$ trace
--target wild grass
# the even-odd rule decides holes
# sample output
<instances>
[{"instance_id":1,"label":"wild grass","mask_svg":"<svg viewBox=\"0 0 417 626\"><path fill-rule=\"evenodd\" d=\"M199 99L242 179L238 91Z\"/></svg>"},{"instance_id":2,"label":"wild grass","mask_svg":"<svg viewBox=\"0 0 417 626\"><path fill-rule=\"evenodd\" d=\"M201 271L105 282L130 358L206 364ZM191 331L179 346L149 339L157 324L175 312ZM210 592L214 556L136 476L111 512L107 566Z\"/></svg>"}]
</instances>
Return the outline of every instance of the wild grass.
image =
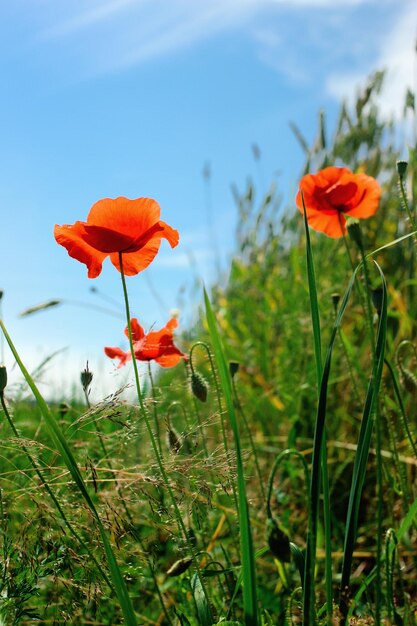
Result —
<instances>
[{"instance_id":1,"label":"wild grass","mask_svg":"<svg viewBox=\"0 0 417 626\"><path fill-rule=\"evenodd\" d=\"M306 152L306 171L316 171L329 165L342 165L378 178L384 191L376 216L361 222L361 234L336 241L310 230L299 211L283 211L275 187L260 199L250 181L243 192L234 191L238 211L236 249L227 279L202 296L204 307L196 324L177 340L189 360L163 372L133 373L138 401L126 404L118 394L90 406L91 373L83 371L80 384L86 403L46 404L2 323L3 335L32 392L33 404L9 394L5 368L0 368L1 417L0 484L0 624L118 624L260 626L303 624L417 624L416 323L417 318L415 225L417 152L411 148L407 167L397 164L400 148L391 125L380 118L375 101L383 76L376 74L351 109L343 104L333 137L329 140L323 113L313 147L295 130ZM125 283L120 297L130 320Z\"/></svg>"}]
</instances>

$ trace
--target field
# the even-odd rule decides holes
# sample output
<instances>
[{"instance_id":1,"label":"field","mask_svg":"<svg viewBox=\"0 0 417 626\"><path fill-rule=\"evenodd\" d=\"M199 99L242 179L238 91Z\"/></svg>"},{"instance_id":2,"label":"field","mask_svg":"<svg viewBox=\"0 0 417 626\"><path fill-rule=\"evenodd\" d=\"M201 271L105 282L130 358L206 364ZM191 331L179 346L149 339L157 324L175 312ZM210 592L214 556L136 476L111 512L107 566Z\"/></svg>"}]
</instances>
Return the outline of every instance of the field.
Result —
<instances>
[{"instance_id":1,"label":"field","mask_svg":"<svg viewBox=\"0 0 417 626\"><path fill-rule=\"evenodd\" d=\"M116 394L98 404L90 405L91 372L83 371L80 382L86 402L47 404L36 387L36 381L24 368L24 354L13 354L33 394L33 402L22 401L8 393L6 367L0 367L1 413L0 624L117 624L259 626L302 624L360 624L413 625L417 623L417 464L416 239L417 153L410 148L408 162L398 160L403 151L394 128L380 117L375 99L384 76L376 74L352 107L343 106L331 139L323 112L319 115L316 141L311 148L295 127L295 136L306 151L305 175L341 165L354 173L339 193L350 200L353 181L378 180L382 193L373 213L349 222L344 236L325 236L311 214L307 186L297 208L281 209L279 191L274 187L261 199L250 181L243 191L234 188L237 212L236 250L227 279L202 295L199 319L193 327L172 339L175 321L160 333L153 331L146 337L131 319L123 272L136 273L130 265L123 266L123 252L111 259L121 272L131 352L119 354L109 347L109 354L131 369L138 400L129 405ZM164 222L151 232L175 246L175 236ZM136 360L157 362L140 378ZM339 210L339 222L326 222L335 232L343 228ZM1 322L8 346L14 351L13 340ZM146 244L135 242L132 254ZM99 255L110 254L102 243ZM98 271L90 258L90 272Z\"/></svg>"}]
</instances>

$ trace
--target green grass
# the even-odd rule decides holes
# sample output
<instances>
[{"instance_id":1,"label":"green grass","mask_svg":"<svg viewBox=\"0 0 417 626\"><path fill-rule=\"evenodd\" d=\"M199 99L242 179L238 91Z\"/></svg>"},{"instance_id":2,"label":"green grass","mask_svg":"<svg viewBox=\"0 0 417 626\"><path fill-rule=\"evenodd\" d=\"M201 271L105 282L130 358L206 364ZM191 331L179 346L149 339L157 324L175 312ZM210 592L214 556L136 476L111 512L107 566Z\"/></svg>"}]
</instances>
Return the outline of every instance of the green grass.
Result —
<instances>
[{"instance_id":1,"label":"green grass","mask_svg":"<svg viewBox=\"0 0 417 626\"><path fill-rule=\"evenodd\" d=\"M202 294L199 320L177 340L191 360L139 382L138 372L129 366L137 384L138 401L127 405L118 395L91 407L75 401L67 408L45 402L3 325L3 334L11 350L6 358L20 367L34 401L22 401L6 386L2 393L0 471L0 624L146 624L178 626L260 626L302 624L417 624L417 459L416 455L417 323L415 222L417 153L411 149L407 171L398 182L396 163L400 150L388 124L380 118L374 101L383 77L377 74L351 110L343 104L333 136L329 137L324 113L319 116L318 135L311 149L297 128L296 135L306 153L306 172L335 163L379 178L384 192L377 215L361 223L363 250L349 240L332 240L310 230L297 210L282 211L276 187L260 198L250 180L243 192L234 189L237 211L236 250L227 279ZM123 281L120 295L129 319L128 296Z\"/></svg>"}]
</instances>

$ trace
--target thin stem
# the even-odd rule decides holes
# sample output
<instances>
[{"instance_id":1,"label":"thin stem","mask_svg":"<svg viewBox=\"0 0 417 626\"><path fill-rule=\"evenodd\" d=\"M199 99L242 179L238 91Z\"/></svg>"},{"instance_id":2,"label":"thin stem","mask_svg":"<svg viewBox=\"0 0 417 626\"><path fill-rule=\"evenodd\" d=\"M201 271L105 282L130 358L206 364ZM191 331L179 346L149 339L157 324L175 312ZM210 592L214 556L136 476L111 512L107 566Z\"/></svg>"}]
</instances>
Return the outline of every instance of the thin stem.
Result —
<instances>
[{"instance_id":1,"label":"thin stem","mask_svg":"<svg viewBox=\"0 0 417 626\"><path fill-rule=\"evenodd\" d=\"M294 449L287 449L280 453L276 458L268 480L268 486L266 502L267 516L272 517L271 501L274 479L277 471L284 458L291 455L295 456L300 460L303 467L306 488L307 508L310 514L312 509L310 492L308 488L309 482L309 473L306 461L303 455L298 451Z\"/></svg>"},{"instance_id":2,"label":"thin stem","mask_svg":"<svg viewBox=\"0 0 417 626\"><path fill-rule=\"evenodd\" d=\"M153 413L155 430L157 443L158 443L158 447L161 458L163 458L162 444L161 443L160 428L158 420L157 408L155 388L152 372L151 364L148 360L148 374L151 386L152 399L153 409Z\"/></svg>"},{"instance_id":3,"label":"thin stem","mask_svg":"<svg viewBox=\"0 0 417 626\"><path fill-rule=\"evenodd\" d=\"M189 539L183 519L180 511L167 474L162 461L154 434L152 430L144 402L140 384L138 368L135 356L132 333L130 309L128 296L125 277L123 269L123 254L119 251L119 260L120 270L124 299L130 349L132 357L133 366L136 389L140 408L150 440L153 452L161 475L165 486L169 494L172 504L177 524L189 551L193 556L193 560L197 571L197 575L200 582L206 598L208 597L204 586L204 581L200 576L197 561L195 557L195 551Z\"/></svg>"},{"instance_id":4,"label":"thin stem","mask_svg":"<svg viewBox=\"0 0 417 626\"><path fill-rule=\"evenodd\" d=\"M261 492L262 500L265 501L266 495L259 463L258 456L255 444L251 430L245 413L243 407L241 403L238 395L235 380L233 375L232 378L232 387L235 399L236 406L239 411L244 423L249 439L252 450L254 457L255 466L258 474L259 485Z\"/></svg>"},{"instance_id":5,"label":"thin stem","mask_svg":"<svg viewBox=\"0 0 417 626\"><path fill-rule=\"evenodd\" d=\"M381 597L381 569L380 565L382 550L383 503L383 474L381 450L382 446L382 439L379 404L377 399L375 406L376 448L377 497L377 550L376 561L377 565L376 576L376 593L375 616L376 623L380 623ZM365 284L367 319L372 352L372 366L374 366L376 356L371 299L371 288L369 274L369 270L365 253L362 243L359 247L363 268L363 272Z\"/></svg>"},{"instance_id":6,"label":"thin stem","mask_svg":"<svg viewBox=\"0 0 417 626\"><path fill-rule=\"evenodd\" d=\"M225 450L227 460L231 473L233 469L231 463L224 418L223 413L222 399L221 397L220 388L215 367L210 348L204 341L199 341L194 343L190 350L189 362L190 362L191 371L194 371L192 359L193 352L196 347L201 346L206 351L210 364L215 386L222 433L223 443ZM234 481L230 477L230 482L233 494L236 510L238 510L238 502L235 485Z\"/></svg>"},{"instance_id":7,"label":"thin stem","mask_svg":"<svg viewBox=\"0 0 417 626\"><path fill-rule=\"evenodd\" d=\"M400 175L399 178L399 186L402 204L407 213L408 218L411 224L414 231L417 230L417 223L410 209L407 197L405 190L404 181L404 176Z\"/></svg>"}]
</instances>

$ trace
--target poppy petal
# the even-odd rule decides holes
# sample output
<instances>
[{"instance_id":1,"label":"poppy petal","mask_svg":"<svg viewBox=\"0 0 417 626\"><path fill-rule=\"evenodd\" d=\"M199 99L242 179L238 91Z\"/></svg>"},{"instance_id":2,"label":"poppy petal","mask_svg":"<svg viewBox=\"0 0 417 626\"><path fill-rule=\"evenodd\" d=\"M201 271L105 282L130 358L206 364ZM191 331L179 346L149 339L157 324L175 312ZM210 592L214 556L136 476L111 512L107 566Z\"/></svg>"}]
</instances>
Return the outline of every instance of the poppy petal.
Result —
<instances>
[{"instance_id":1,"label":"poppy petal","mask_svg":"<svg viewBox=\"0 0 417 626\"><path fill-rule=\"evenodd\" d=\"M125 365L127 361L131 359L131 355L130 352L126 352L121 349L117 347L105 347L104 350L105 354L110 358L115 359L119 359L120 361L117 367L119 368Z\"/></svg>"},{"instance_id":2,"label":"poppy petal","mask_svg":"<svg viewBox=\"0 0 417 626\"><path fill-rule=\"evenodd\" d=\"M99 251L107 254L121 251L122 252L128 249L133 244L134 240L133 235L127 235L105 227L86 224L85 226L86 240L92 247Z\"/></svg>"},{"instance_id":3,"label":"poppy petal","mask_svg":"<svg viewBox=\"0 0 417 626\"><path fill-rule=\"evenodd\" d=\"M174 229L164 222L160 220L159 224L162 229L155 233L151 239L137 251L133 252L127 252L123 253L123 268L125 275L133 276L144 270L153 260L158 252L160 246L161 238L166 238L172 248L178 244L179 238L178 230ZM110 259L114 266L120 271L119 254L114 253L110 255Z\"/></svg>"},{"instance_id":4,"label":"poppy petal","mask_svg":"<svg viewBox=\"0 0 417 626\"><path fill-rule=\"evenodd\" d=\"M183 358L183 354L179 351L175 353L164 354L159 357L155 359L158 364L163 367L167 368L172 367L178 364L181 359Z\"/></svg>"},{"instance_id":5,"label":"poppy petal","mask_svg":"<svg viewBox=\"0 0 417 626\"><path fill-rule=\"evenodd\" d=\"M107 198L100 200L94 204L90 210L87 220L88 224L94 226L100 226L125 235L131 239L135 239L148 230L160 220L160 206L156 201L150 198L139 198L131 200L125 197L118 197L114 199Z\"/></svg>"},{"instance_id":6,"label":"poppy petal","mask_svg":"<svg viewBox=\"0 0 417 626\"><path fill-rule=\"evenodd\" d=\"M145 334L144 330L139 323L137 319L138 318L133 318L130 320L131 326L132 338L133 342L137 342L144 338ZM128 329L127 325L124 331L124 332L127 337L129 336Z\"/></svg>"},{"instance_id":7,"label":"poppy petal","mask_svg":"<svg viewBox=\"0 0 417 626\"><path fill-rule=\"evenodd\" d=\"M176 317L174 317L170 319L165 326L165 328L168 332L172 334L173 330L177 328L178 326L178 321Z\"/></svg>"},{"instance_id":8,"label":"poppy petal","mask_svg":"<svg viewBox=\"0 0 417 626\"><path fill-rule=\"evenodd\" d=\"M336 216L322 212L315 211L308 214L308 223L314 230L325 233L327 235L332 238L339 238L346 234L346 220L342 213L336 213Z\"/></svg>"},{"instance_id":9,"label":"poppy petal","mask_svg":"<svg viewBox=\"0 0 417 626\"><path fill-rule=\"evenodd\" d=\"M101 252L93 247L86 241L87 237L84 222L77 221L72 225L62 225L64 226L55 225L54 230L54 235L57 243L65 247L69 255L87 266L89 278L95 278L100 275L102 268L102 263L108 254Z\"/></svg>"},{"instance_id":10,"label":"poppy petal","mask_svg":"<svg viewBox=\"0 0 417 626\"><path fill-rule=\"evenodd\" d=\"M380 186L376 180L364 174L355 174L346 168L330 167L322 170L315 174L308 174L301 179L299 189L296 198L296 204L303 214L303 196L306 209L308 223L313 229L323 232L332 238L340 238L346 231L346 221L344 215L364 218L369 217L375 213L378 207L380 196Z\"/></svg>"},{"instance_id":11,"label":"poppy petal","mask_svg":"<svg viewBox=\"0 0 417 626\"><path fill-rule=\"evenodd\" d=\"M362 174L357 176L359 180L360 184L358 191L358 196L360 192L360 197L358 197L351 202L354 208L350 208L347 213L352 217L361 218L367 218L372 216L377 211L381 195L381 188L378 182L373 177Z\"/></svg>"},{"instance_id":12,"label":"poppy petal","mask_svg":"<svg viewBox=\"0 0 417 626\"><path fill-rule=\"evenodd\" d=\"M148 242L145 246L136 252L132 253L123 253L123 270L125 275L130 276L134 276L148 267L155 257L158 252L160 245L160 239L156 239L154 238ZM110 259L114 266L120 271L119 253L110 254Z\"/></svg>"}]
</instances>

